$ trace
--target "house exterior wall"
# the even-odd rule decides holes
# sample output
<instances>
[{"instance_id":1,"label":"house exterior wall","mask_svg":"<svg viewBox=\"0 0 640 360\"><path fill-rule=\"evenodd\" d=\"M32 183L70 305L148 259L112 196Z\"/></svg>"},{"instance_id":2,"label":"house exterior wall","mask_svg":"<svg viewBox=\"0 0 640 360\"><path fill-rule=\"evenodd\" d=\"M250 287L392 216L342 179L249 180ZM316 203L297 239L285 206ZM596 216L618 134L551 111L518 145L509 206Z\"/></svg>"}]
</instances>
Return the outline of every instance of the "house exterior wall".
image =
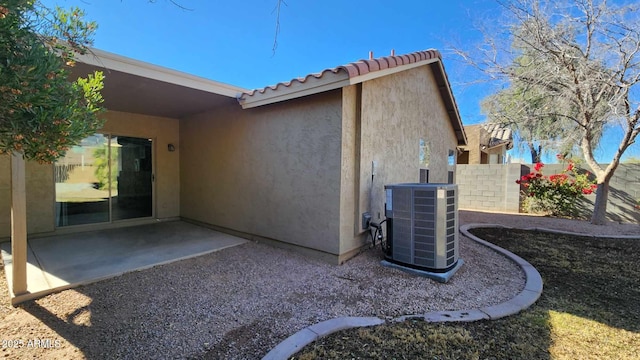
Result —
<instances>
[{"instance_id":1,"label":"house exterior wall","mask_svg":"<svg viewBox=\"0 0 640 360\"><path fill-rule=\"evenodd\" d=\"M25 170L26 184L27 228L28 233L39 233L53 231L54 227L54 194L53 169L52 165L40 164L34 161L27 161ZM0 238L8 238L11 234L11 167L10 156L3 154L0 158Z\"/></svg>"},{"instance_id":2,"label":"house exterior wall","mask_svg":"<svg viewBox=\"0 0 640 360\"><path fill-rule=\"evenodd\" d=\"M488 164L503 164L505 160L506 154L506 147L504 146L497 146L486 151L488 159Z\"/></svg>"},{"instance_id":3,"label":"house exterior wall","mask_svg":"<svg viewBox=\"0 0 640 360\"><path fill-rule=\"evenodd\" d=\"M161 219L179 217L180 213L180 170L180 152L179 121L175 119L120 112L109 111L104 115L107 121L100 132L109 133L116 135L149 138L153 139L155 151L154 169L155 177L155 217ZM175 147L175 152L168 152L168 146L171 142Z\"/></svg>"},{"instance_id":4,"label":"house exterior wall","mask_svg":"<svg viewBox=\"0 0 640 360\"><path fill-rule=\"evenodd\" d=\"M153 138L157 150L155 154L156 178L156 218L162 218L178 217L180 199L178 190L180 181L179 174L179 125L176 119L161 118L135 114L116 112L108 112L103 115L107 120L100 132L108 132L118 135ZM53 170L53 165L27 161L26 168L27 217L27 230L29 234L36 234L47 233L55 231L55 190ZM10 236L11 184L10 156L2 155L0 159L0 238L6 238ZM178 148L176 152L167 152L167 143L174 143Z\"/></svg>"},{"instance_id":5,"label":"house exterior wall","mask_svg":"<svg viewBox=\"0 0 640 360\"><path fill-rule=\"evenodd\" d=\"M467 136L467 145L461 148L467 151L466 164L479 164L488 163L489 156L487 151L484 152L484 158L481 148L482 144L488 145L490 138L489 133L480 125L470 125L465 127L465 132Z\"/></svg>"},{"instance_id":6,"label":"house exterior wall","mask_svg":"<svg viewBox=\"0 0 640 360\"><path fill-rule=\"evenodd\" d=\"M358 84L344 89L343 129L345 141L352 139L359 148L353 149L343 145L343 195L353 189L356 193L353 198L358 207L351 212L355 215L343 217L342 236L340 247L341 253L347 254L362 246L366 238L360 234L361 213L371 212L374 221L384 220L385 184L419 182L420 156L420 139L424 139L430 148L429 179L432 183L446 183L448 179L448 170L456 170L448 165L449 150L456 150L457 139L429 66L424 66L364 82L361 86L361 100L358 100ZM353 155L358 164L351 164L348 160ZM372 165L375 161L375 173L372 180ZM350 180L351 171L354 171L354 180ZM343 209L346 216L350 213L349 209ZM347 234L351 228L351 235Z\"/></svg>"},{"instance_id":7,"label":"house exterior wall","mask_svg":"<svg viewBox=\"0 0 640 360\"><path fill-rule=\"evenodd\" d=\"M504 163L506 155L506 145L502 145L489 148L491 138L491 134L481 125L477 124L478 125L469 125L464 127L467 138L467 145L460 148L464 150L464 155L458 158L458 164L500 164ZM483 144L486 148L482 149Z\"/></svg>"},{"instance_id":8,"label":"house exterior wall","mask_svg":"<svg viewBox=\"0 0 640 360\"><path fill-rule=\"evenodd\" d=\"M475 126L466 126L465 131L467 135L467 139L468 143L465 149L469 150L468 164L482 164L481 150L480 149L481 143L487 144L489 139L489 135L481 126L477 125Z\"/></svg>"},{"instance_id":9,"label":"house exterior wall","mask_svg":"<svg viewBox=\"0 0 640 360\"><path fill-rule=\"evenodd\" d=\"M214 111L183 119L180 126L181 146L181 214L183 218L219 227L249 238L277 240L281 244L286 243L318 251L334 260L339 253L340 196L342 96L340 89L284 102L244 110L232 99L229 104Z\"/></svg>"},{"instance_id":10,"label":"house exterior wall","mask_svg":"<svg viewBox=\"0 0 640 360\"><path fill-rule=\"evenodd\" d=\"M351 256L349 252L358 249L366 242L366 233L362 230L360 205L361 142L361 85L345 86L342 91L342 134L340 200L340 251L341 255L338 261L343 261Z\"/></svg>"}]
</instances>

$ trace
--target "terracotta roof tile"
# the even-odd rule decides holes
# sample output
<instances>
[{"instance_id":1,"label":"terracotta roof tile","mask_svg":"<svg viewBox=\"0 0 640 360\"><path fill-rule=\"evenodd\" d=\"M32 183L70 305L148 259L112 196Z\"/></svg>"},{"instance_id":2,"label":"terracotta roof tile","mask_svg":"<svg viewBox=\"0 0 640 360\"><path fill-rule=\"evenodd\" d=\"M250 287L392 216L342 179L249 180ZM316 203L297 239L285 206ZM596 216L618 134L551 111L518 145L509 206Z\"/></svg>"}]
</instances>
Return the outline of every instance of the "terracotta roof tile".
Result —
<instances>
[{"instance_id":1,"label":"terracotta roof tile","mask_svg":"<svg viewBox=\"0 0 640 360\"><path fill-rule=\"evenodd\" d=\"M324 70L318 73L310 74L304 77L298 78L285 82L281 82L277 84L259 89L249 91L241 94L240 98L245 99L253 96L257 93L263 94L267 91L277 91L283 88L288 88L297 84L305 84L310 78L320 79L328 73L336 74L345 71L349 78L360 76L377 71L437 58L441 58L440 53L436 50L431 49L408 54L383 57L369 60L362 60L333 68Z\"/></svg>"},{"instance_id":2,"label":"terracotta roof tile","mask_svg":"<svg viewBox=\"0 0 640 360\"><path fill-rule=\"evenodd\" d=\"M369 68L365 62L363 61L359 61L357 62L351 63L358 68L359 75L361 75L365 74L369 72Z\"/></svg>"},{"instance_id":3,"label":"terracotta roof tile","mask_svg":"<svg viewBox=\"0 0 640 360\"><path fill-rule=\"evenodd\" d=\"M375 78L378 71L386 70L392 72L394 68L427 61L432 70L441 95L444 101L446 110L453 126L460 145L466 144L466 138L455 100L452 95L440 53L436 50L432 49L403 55L396 55L392 51L393 55L374 59L362 60L322 71L318 73L312 74L286 82L282 82L275 85L238 94L237 98L244 108L255 107L289 98L293 98L291 94L297 93L301 96L307 95L313 92L313 86L317 86L325 91L331 88L332 81L343 86L346 80L350 80L365 75L370 74L366 79ZM346 84L351 84L366 80L363 78L353 81L347 81ZM314 80L320 83L313 84ZM312 79L311 83L304 85ZM323 79L328 82L322 83ZM379 75L384 76L386 72Z\"/></svg>"},{"instance_id":4,"label":"terracotta roof tile","mask_svg":"<svg viewBox=\"0 0 640 360\"><path fill-rule=\"evenodd\" d=\"M383 58L388 62L388 67L391 68L397 66L397 62L395 56L389 56L391 57L387 57Z\"/></svg>"},{"instance_id":5,"label":"terracotta roof tile","mask_svg":"<svg viewBox=\"0 0 640 360\"><path fill-rule=\"evenodd\" d=\"M374 60L365 60L369 68L369 72L381 70L378 63L377 60L373 59Z\"/></svg>"},{"instance_id":6,"label":"terracotta roof tile","mask_svg":"<svg viewBox=\"0 0 640 360\"><path fill-rule=\"evenodd\" d=\"M383 58L376 59L379 65L379 69L381 70L386 69L389 67L389 63L388 63L386 58L383 57Z\"/></svg>"},{"instance_id":7,"label":"terracotta roof tile","mask_svg":"<svg viewBox=\"0 0 640 360\"><path fill-rule=\"evenodd\" d=\"M349 75L349 77L353 77L358 75L359 73L358 67L353 64L348 64L341 67L342 70L346 70Z\"/></svg>"},{"instance_id":8,"label":"terracotta roof tile","mask_svg":"<svg viewBox=\"0 0 640 360\"><path fill-rule=\"evenodd\" d=\"M258 93L265 93L267 90L276 91L283 87L289 87L295 83L305 84L310 78L320 79L327 73L337 73L341 70L347 71L350 77L358 75L358 70L349 67L349 64L339 69L336 68L332 69L326 69L319 73L310 74L304 77L297 78L286 82L281 82L275 85L268 86L260 89L256 89L242 93L242 95L252 96Z\"/></svg>"}]
</instances>

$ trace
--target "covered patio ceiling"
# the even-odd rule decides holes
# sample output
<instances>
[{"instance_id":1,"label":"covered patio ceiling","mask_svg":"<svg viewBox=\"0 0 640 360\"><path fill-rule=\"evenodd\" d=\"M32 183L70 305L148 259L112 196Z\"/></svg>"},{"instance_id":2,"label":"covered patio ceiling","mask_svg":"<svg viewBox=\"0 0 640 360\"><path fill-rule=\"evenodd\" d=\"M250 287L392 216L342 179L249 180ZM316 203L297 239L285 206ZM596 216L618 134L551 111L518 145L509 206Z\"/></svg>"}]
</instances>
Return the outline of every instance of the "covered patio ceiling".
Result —
<instances>
[{"instance_id":1,"label":"covered patio ceiling","mask_svg":"<svg viewBox=\"0 0 640 360\"><path fill-rule=\"evenodd\" d=\"M237 94L248 90L242 88L218 82L128 58L96 49L92 49L89 54L78 57L76 65L70 69L73 78L83 77L95 71L102 71L105 76L103 92L104 107L110 110L135 113L179 119L191 115L211 110L223 104L235 103Z\"/></svg>"}]
</instances>

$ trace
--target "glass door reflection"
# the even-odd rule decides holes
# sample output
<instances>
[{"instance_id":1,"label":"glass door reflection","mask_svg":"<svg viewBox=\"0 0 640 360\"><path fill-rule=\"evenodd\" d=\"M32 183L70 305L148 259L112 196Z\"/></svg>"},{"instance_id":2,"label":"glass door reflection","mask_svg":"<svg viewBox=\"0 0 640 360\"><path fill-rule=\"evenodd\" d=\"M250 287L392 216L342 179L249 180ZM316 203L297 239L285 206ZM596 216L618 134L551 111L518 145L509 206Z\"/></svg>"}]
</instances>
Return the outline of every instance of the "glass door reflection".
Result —
<instances>
[{"instance_id":1,"label":"glass door reflection","mask_svg":"<svg viewBox=\"0 0 640 360\"><path fill-rule=\"evenodd\" d=\"M54 170L56 201L56 226L76 225L105 222L109 222L109 162L107 157L109 152L109 139L107 135L97 134L82 140L80 144L69 149L64 157L57 160L54 166Z\"/></svg>"},{"instance_id":2,"label":"glass door reflection","mask_svg":"<svg viewBox=\"0 0 640 360\"><path fill-rule=\"evenodd\" d=\"M153 216L152 140L144 138L113 136L96 134L82 140L80 144L70 149L64 157L57 160L54 166L54 172L56 196L56 226L66 226L99 223L120 220Z\"/></svg>"},{"instance_id":3,"label":"glass door reflection","mask_svg":"<svg viewBox=\"0 0 640 360\"><path fill-rule=\"evenodd\" d=\"M112 146L112 152L117 152L118 163L112 162L112 173L116 175L112 183L112 220L119 220L152 216L152 143L149 139L119 136L110 140L118 146Z\"/></svg>"}]
</instances>

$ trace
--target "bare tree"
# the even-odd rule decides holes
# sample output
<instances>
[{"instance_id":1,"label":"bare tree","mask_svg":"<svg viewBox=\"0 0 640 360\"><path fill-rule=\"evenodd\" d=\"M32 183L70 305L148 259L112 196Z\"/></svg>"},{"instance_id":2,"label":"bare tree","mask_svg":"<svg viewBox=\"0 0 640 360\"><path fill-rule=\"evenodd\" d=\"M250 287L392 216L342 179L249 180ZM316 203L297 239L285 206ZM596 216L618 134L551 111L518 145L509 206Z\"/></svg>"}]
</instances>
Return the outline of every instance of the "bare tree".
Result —
<instances>
[{"instance_id":1,"label":"bare tree","mask_svg":"<svg viewBox=\"0 0 640 360\"><path fill-rule=\"evenodd\" d=\"M509 87L505 88L494 94L488 96L482 101L481 106L483 113L487 116L488 122L499 124L504 127L510 128L518 139L520 147L529 151L532 163L539 163L543 153L555 152L565 154L571 152L572 144L565 141L571 134L567 130L570 126L564 118L548 115L547 106L554 101L546 97L545 94L525 84L520 84L513 80Z\"/></svg>"},{"instance_id":2,"label":"bare tree","mask_svg":"<svg viewBox=\"0 0 640 360\"><path fill-rule=\"evenodd\" d=\"M457 52L492 78L525 85L540 92L548 102L540 116L567 120L568 141L577 141L586 163L596 176L598 186L594 211L590 222L601 225L605 222L610 180L619 164L623 154L635 141L640 131L640 17L639 4L611 4L604 0L512 0L500 2L509 18L508 37L504 38L495 33L485 33L485 43L477 57L460 51ZM604 166L596 162L594 154L604 126L619 123L624 133L609 164ZM526 53L526 61L516 61Z\"/></svg>"}]
</instances>

